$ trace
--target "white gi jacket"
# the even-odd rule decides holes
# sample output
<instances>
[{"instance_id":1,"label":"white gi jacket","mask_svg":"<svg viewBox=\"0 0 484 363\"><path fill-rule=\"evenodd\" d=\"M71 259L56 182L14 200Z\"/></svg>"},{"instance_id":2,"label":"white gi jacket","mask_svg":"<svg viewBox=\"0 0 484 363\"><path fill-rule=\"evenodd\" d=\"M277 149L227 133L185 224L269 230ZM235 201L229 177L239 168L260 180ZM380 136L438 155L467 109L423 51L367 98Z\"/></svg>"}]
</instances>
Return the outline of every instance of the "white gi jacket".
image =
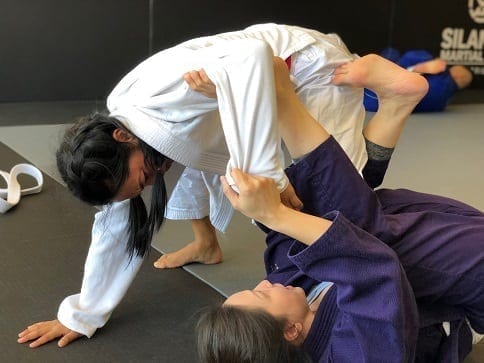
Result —
<instances>
[{"instance_id":1,"label":"white gi jacket","mask_svg":"<svg viewBox=\"0 0 484 363\"><path fill-rule=\"evenodd\" d=\"M233 212L220 188L218 177L234 166L250 173L272 177L281 192L287 185L277 123L272 56L277 55L284 59L291 57L291 76L299 96L309 110L342 145L357 168L361 170L366 162L366 151L362 131L364 116L361 90L330 85L332 72L337 66L354 58L335 34L324 34L299 27L271 24L261 24L239 31L194 39L157 53L137 66L123 78L108 97L107 105L111 115L124 123L135 135L166 156L188 167L173 192L169 206L168 217L176 219L199 218L210 215L212 223L220 230L225 230ZM94 222L91 245L86 262L81 293L67 297L61 304L58 313L58 320L66 326L89 337L108 320L113 310L121 300L140 267L141 260L135 257L127 268L126 240L129 203L125 201L106 207L97 214ZM182 79L186 71L203 68L216 86L217 100L211 99L191 90ZM201 194L190 203L186 196L193 195L189 188L196 188Z\"/></svg>"},{"instance_id":2,"label":"white gi jacket","mask_svg":"<svg viewBox=\"0 0 484 363\"><path fill-rule=\"evenodd\" d=\"M298 95L312 115L332 134L345 150L357 169L361 172L367 160L365 145L362 131L365 112L362 103L362 90L348 87L336 87L331 84L333 70L339 65L355 58L336 34L323 34L316 31L298 27L270 24L259 24L240 31L221 34L215 37L206 37L188 41L191 47L202 47L220 40L234 40L247 37L262 39L270 45L274 54L284 59L291 57L291 77ZM172 192L167 209L166 218L178 220L199 219L208 216L216 229L224 232L231 218L233 210L221 191L218 174L196 169L187 168Z\"/></svg>"}]
</instances>

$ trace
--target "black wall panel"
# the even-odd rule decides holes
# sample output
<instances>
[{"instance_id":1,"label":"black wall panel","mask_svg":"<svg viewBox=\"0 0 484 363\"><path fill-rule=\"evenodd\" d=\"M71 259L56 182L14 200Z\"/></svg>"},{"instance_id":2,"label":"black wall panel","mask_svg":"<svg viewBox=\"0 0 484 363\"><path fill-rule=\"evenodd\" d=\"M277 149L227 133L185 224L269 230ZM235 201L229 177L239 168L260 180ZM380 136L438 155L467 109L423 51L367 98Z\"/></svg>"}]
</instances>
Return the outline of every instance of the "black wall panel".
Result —
<instances>
[{"instance_id":1,"label":"black wall panel","mask_svg":"<svg viewBox=\"0 0 484 363\"><path fill-rule=\"evenodd\" d=\"M194 37L241 29L251 24L269 22L281 23L304 26L316 29L323 32L333 32L338 33L353 52L364 54L387 44L389 40L388 24L390 20L393 0L351 1L342 2L318 0L303 0L284 2L277 0L207 0L200 2L189 0L180 0L168 3L162 0L154 0L154 50L158 50Z\"/></svg>"},{"instance_id":2,"label":"black wall panel","mask_svg":"<svg viewBox=\"0 0 484 363\"><path fill-rule=\"evenodd\" d=\"M461 50L471 51L475 59L469 64L477 75L473 86L484 87L482 80L484 71L483 53L484 31L482 26L484 19L472 19L469 8L479 7L478 0L459 0L443 2L439 0L399 0L345 1L301 0L288 3L274 0L88 0L0 0L0 102L29 101L104 99L115 84L128 70L152 53L190 38L243 28L254 23L275 22L305 26L325 32L337 32L352 51L361 55L371 52L377 52L389 45L405 50L412 48L425 48L437 55L455 56ZM446 41L446 53L442 53Z\"/></svg>"},{"instance_id":3,"label":"black wall panel","mask_svg":"<svg viewBox=\"0 0 484 363\"><path fill-rule=\"evenodd\" d=\"M468 66L475 75L472 87L484 88L484 6L482 0L453 0L444 2L440 0L399 0L396 10L395 29L392 45L402 51L419 48L428 50L434 55L443 58L450 64L462 64Z\"/></svg>"},{"instance_id":4,"label":"black wall panel","mask_svg":"<svg viewBox=\"0 0 484 363\"><path fill-rule=\"evenodd\" d=\"M58 100L76 100L105 98L120 76L148 54L148 1L132 0L0 0L0 102Z\"/></svg>"}]
</instances>

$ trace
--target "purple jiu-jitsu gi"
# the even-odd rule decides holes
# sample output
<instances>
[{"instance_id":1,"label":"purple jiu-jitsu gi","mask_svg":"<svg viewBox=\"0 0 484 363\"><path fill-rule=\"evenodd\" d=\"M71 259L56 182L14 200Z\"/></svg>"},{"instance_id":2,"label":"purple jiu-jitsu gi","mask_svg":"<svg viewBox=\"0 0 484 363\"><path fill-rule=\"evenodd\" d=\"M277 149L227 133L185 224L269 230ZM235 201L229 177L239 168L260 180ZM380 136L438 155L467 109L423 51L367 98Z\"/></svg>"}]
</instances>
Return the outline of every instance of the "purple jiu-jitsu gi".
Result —
<instances>
[{"instance_id":1,"label":"purple jiu-jitsu gi","mask_svg":"<svg viewBox=\"0 0 484 363\"><path fill-rule=\"evenodd\" d=\"M476 331L484 333L484 215L479 211L462 203L446 198L404 190L371 190L361 178L335 140L331 137L297 164L287 169L287 174L298 195L304 204L304 212L321 216L336 210L355 226L359 227L383 242L396 252L413 289L419 307L421 328L427 328L444 321L450 321L450 336L443 338L434 345L425 343L426 336L420 335L418 345L423 344L424 349L435 349L435 352L417 352L417 361L430 354L440 362L459 362L471 349L470 332L465 322L466 316ZM303 245L279 233L269 231L266 238L267 248L264 258L269 281L302 287L307 291L319 280L332 281L327 270L316 276L314 270L310 273L288 256L288 252ZM323 319L317 318L315 324L322 321L320 330L309 336L306 342L307 349L317 358L323 357L336 348L332 344L341 310L340 289L336 283L323 301L321 314L330 314ZM380 271L379 260L371 260L376 271ZM379 327L369 324L367 330L368 334ZM368 309L372 308L374 301L368 298ZM383 354L384 348L372 347ZM361 356L352 361L364 361ZM318 268L318 264L312 264L313 270ZM362 253L361 258L370 258ZM347 275L350 284L352 276ZM335 265L335 275L339 272Z\"/></svg>"},{"instance_id":2,"label":"purple jiu-jitsu gi","mask_svg":"<svg viewBox=\"0 0 484 363\"><path fill-rule=\"evenodd\" d=\"M419 325L417 308L413 292L397 256L393 250L375 237L351 223L339 212L328 212L323 218L334 221L328 231L309 247L295 242L288 253L290 259L301 271L318 281L328 280L335 283L321 303L305 343L306 348L316 362L413 362ZM378 345L382 350L374 349Z\"/></svg>"}]
</instances>

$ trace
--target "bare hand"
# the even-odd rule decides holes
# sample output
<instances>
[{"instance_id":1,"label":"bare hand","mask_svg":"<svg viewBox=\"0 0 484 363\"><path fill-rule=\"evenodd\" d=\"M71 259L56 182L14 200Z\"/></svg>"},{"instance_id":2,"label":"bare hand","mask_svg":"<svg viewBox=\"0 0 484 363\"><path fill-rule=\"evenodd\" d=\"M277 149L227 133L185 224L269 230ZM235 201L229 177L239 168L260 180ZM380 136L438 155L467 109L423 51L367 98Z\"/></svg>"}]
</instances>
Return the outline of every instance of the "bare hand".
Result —
<instances>
[{"instance_id":1,"label":"bare hand","mask_svg":"<svg viewBox=\"0 0 484 363\"><path fill-rule=\"evenodd\" d=\"M280 198L280 194L273 179L249 174L243 172L239 169L232 169L231 175L240 193L235 192L230 186L224 176L221 177L222 184L224 193L227 197L234 208L247 216L263 223L269 218L273 218L283 206Z\"/></svg>"},{"instance_id":2,"label":"bare hand","mask_svg":"<svg viewBox=\"0 0 484 363\"><path fill-rule=\"evenodd\" d=\"M63 347L82 336L82 334L71 330L63 325L57 320L51 320L37 323L28 327L18 335L18 343L24 343L30 341L34 341L28 345L31 348L35 348L51 341L59 337L62 337L58 342L58 347Z\"/></svg>"},{"instance_id":3,"label":"bare hand","mask_svg":"<svg viewBox=\"0 0 484 363\"><path fill-rule=\"evenodd\" d=\"M281 194L281 200L283 204L292 209L298 210L298 211L302 209L303 205L302 201L298 198L292 185L289 183L287 187Z\"/></svg>"},{"instance_id":4,"label":"bare hand","mask_svg":"<svg viewBox=\"0 0 484 363\"><path fill-rule=\"evenodd\" d=\"M192 90L201 93L207 97L216 99L216 85L212 82L203 69L202 69L198 71L193 70L184 74L184 79Z\"/></svg>"}]
</instances>

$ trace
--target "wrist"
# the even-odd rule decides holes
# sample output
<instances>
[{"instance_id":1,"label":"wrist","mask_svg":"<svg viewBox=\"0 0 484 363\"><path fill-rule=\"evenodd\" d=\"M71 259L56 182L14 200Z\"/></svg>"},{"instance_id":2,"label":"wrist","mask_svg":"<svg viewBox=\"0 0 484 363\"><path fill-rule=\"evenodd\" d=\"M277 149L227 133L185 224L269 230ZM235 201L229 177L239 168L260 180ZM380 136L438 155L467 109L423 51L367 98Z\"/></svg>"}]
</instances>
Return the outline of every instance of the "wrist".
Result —
<instances>
[{"instance_id":1,"label":"wrist","mask_svg":"<svg viewBox=\"0 0 484 363\"><path fill-rule=\"evenodd\" d=\"M261 218L260 222L267 226L269 228L273 230L282 232L285 225L286 227L291 220L291 215L294 210L281 203L277 208L272 211Z\"/></svg>"}]
</instances>

